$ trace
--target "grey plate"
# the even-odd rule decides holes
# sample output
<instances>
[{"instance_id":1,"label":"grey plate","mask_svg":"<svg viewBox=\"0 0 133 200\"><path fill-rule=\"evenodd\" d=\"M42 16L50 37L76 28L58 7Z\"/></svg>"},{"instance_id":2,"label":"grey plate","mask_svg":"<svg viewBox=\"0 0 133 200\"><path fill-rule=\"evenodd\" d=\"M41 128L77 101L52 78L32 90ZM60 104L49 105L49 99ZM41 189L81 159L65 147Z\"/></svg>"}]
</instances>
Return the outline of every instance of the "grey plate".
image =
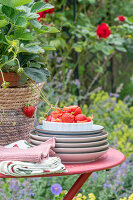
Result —
<instances>
[{"instance_id":1,"label":"grey plate","mask_svg":"<svg viewBox=\"0 0 133 200\"><path fill-rule=\"evenodd\" d=\"M55 136L57 135L49 135L45 134L47 135L41 134L43 135L34 134L33 130L30 134L31 138L39 141L45 141L51 138L52 137L56 137L56 142L63 143L74 143L89 142L93 141L104 140L106 137L107 139L108 133L106 132L105 131L99 134L91 135L83 135L81 138L78 134L77 138L76 136L61 135Z\"/></svg>"}]
</instances>

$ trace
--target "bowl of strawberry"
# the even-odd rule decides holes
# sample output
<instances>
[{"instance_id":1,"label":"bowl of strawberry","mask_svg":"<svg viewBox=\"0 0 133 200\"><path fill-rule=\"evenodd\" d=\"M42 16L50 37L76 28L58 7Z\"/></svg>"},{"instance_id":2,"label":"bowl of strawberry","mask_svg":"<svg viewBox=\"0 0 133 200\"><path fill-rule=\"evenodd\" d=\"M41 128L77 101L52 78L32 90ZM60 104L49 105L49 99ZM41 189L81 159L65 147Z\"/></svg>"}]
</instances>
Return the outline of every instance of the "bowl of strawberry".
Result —
<instances>
[{"instance_id":1,"label":"bowl of strawberry","mask_svg":"<svg viewBox=\"0 0 133 200\"><path fill-rule=\"evenodd\" d=\"M48 116L47 116L46 120L43 120L43 128L44 130L55 131L64 131L62 132L69 131L79 131L90 131L88 130L92 129L93 123L93 115L92 115L88 117L82 113L81 107L73 105L75 106L70 106L62 108L64 109L56 108L56 111L50 112L52 113Z\"/></svg>"}]
</instances>

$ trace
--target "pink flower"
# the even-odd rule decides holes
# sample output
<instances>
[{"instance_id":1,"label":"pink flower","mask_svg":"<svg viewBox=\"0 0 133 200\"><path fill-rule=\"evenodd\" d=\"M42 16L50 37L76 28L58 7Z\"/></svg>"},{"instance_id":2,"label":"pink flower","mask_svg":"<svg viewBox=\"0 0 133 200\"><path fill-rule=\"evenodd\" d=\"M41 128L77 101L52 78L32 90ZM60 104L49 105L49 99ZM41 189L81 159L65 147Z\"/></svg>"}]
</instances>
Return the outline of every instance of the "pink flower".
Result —
<instances>
[{"instance_id":1,"label":"pink flower","mask_svg":"<svg viewBox=\"0 0 133 200\"><path fill-rule=\"evenodd\" d=\"M97 30L96 29L97 34L99 37L100 38L106 38L111 34L111 30L110 30L108 25L105 23L100 24L102 25L98 25Z\"/></svg>"},{"instance_id":2,"label":"pink flower","mask_svg":"<svg viewBox=\"0 0 133 200\"><path fill-rule=\"evenodd\" d=\"M125 21L127 19L123 16L118 16L118 20L121 21Z\"/></svg>"}]
</instances>

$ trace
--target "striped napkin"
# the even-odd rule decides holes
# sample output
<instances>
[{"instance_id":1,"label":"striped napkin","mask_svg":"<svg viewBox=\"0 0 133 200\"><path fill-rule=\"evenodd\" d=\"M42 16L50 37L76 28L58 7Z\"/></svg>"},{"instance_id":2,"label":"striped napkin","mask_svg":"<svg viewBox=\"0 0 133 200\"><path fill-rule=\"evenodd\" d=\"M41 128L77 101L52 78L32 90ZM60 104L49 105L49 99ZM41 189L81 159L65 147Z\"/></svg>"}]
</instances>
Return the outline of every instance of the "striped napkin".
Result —
<instances>
[{"instance_id":1,"label":"striped napkin","mask_svg":"<svg viewBox=\"0 0 133 200\"><path fill-rule=\"evenodd\" d=\"M51 139L37 146L31 146L27 141L23 140L18 141L5 146L6 147L0 146L0 173L7 175L16 176L31 176L44 174L57 173L66 172L65 166L62 164L60 158L56 157L48 157L54 155L54 153L51 148L55 147L55 138L51 138Z\"/></svg>"}]
</instances>

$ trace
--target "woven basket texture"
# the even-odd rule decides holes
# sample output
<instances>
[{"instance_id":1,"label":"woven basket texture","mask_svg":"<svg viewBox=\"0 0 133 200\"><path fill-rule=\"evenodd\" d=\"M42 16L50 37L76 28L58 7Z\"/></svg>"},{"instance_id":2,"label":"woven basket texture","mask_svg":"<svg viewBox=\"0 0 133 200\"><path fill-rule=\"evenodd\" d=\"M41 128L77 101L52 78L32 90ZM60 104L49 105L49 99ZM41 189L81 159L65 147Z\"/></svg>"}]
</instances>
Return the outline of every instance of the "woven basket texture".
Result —
<instances>
[{"instance_id":1,"label":"woven basket texture","mask_svg":"<svg viewBox=\"0 0 133 200\"><path fill-rule=\"evenodd\" d=\"M27 102L28 104L28 102L32 95L32 100L34 100L34 101L33 105L36 106L37 105L39 101L40 95L37 93L32 94L32 90L29 86L23 86L25 87L17 88L8 88L4 91L1 87L0 90L0 145L6 145L19 140L22 139L29 141L29 135L30 131L34 128L35 119L34 116L31 118L26 117L23 112L22 109ZM38 86L41 90L44 84L44 83L38 84Z\"/></svg>"},{"instance_id":2,"label":"woven basket texture","mask_svg":"<svg viewBox=\"0 0 133 200\"><path fill-rule=\"evenodd\" d=\"M33 99L34 105L37 105L39 97L39 90L38 93L35 92L32 94L32 89L27 85L26 85L22 87L12 88L5 88L7 89L0 88L0 109L16 109L23 108L28 102L31 97L31 94L32 96L32 101ZM38 84L39 89L41 89L43 87L44 83L39 83L41 84ZM32 87L35 88L35 86Z\"/></svg>"}]
</instances>

